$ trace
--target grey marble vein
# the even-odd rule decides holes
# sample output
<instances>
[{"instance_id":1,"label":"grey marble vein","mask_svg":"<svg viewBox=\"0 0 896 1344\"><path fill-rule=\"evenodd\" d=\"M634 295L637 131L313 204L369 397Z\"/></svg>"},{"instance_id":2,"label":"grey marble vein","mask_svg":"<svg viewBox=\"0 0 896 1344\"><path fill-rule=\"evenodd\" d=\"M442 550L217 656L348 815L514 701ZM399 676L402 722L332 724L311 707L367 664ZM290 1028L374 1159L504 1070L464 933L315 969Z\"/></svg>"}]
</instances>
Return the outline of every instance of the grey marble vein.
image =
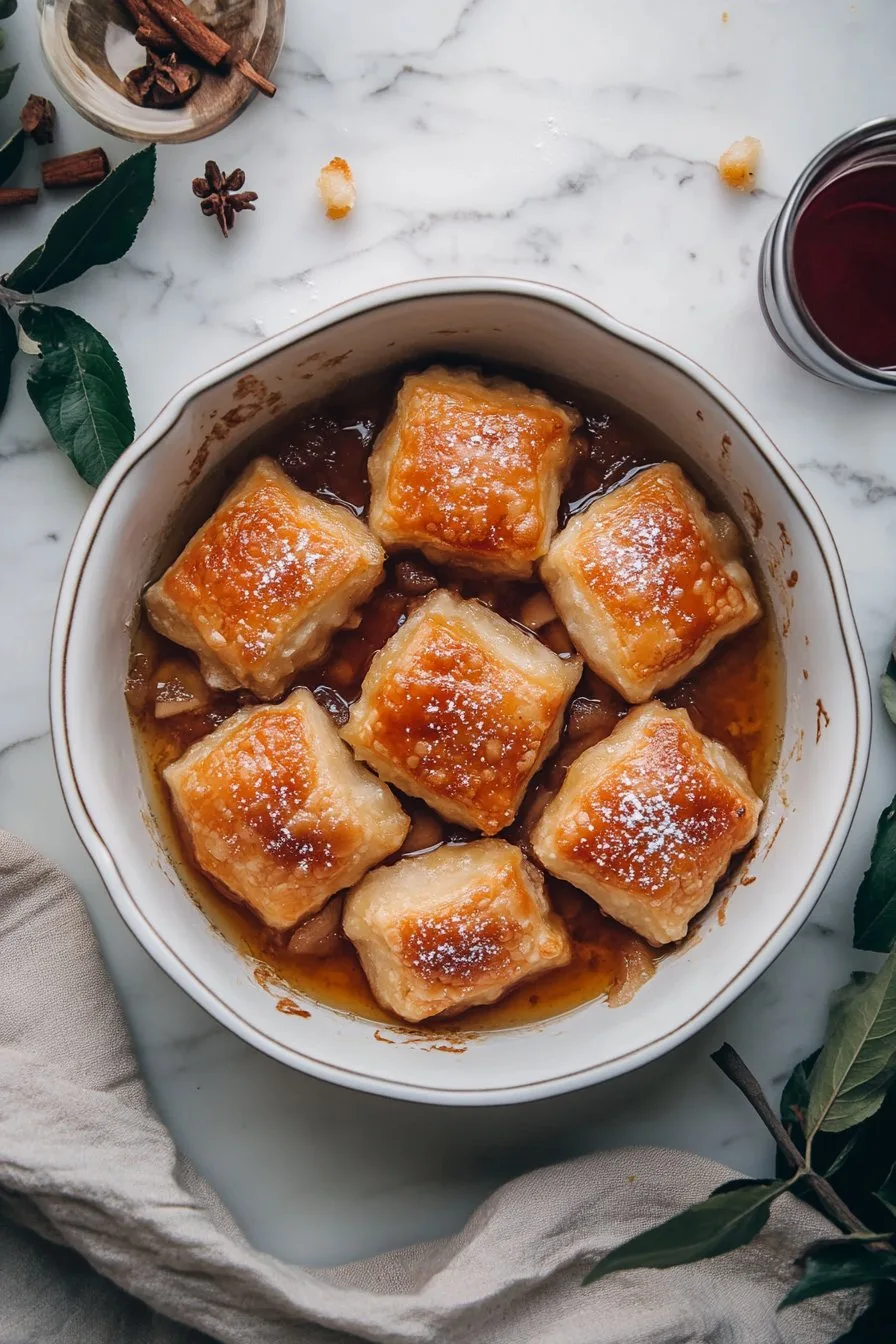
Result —
<instances>
[{"instance_id":1,"label":"grey marble vein","mask_svg":"<svg viewBox=\"0 0 896 1344\"><path fill-rule=\"evenodd\" d=\"M896 482L881 473L869 473L843 462L827 463L816 461L805 462L802 469L808 472L820 472L837 486L849 489L851 496L861 504L875 505L896 500Z\"/></svg>"}]
</instances>

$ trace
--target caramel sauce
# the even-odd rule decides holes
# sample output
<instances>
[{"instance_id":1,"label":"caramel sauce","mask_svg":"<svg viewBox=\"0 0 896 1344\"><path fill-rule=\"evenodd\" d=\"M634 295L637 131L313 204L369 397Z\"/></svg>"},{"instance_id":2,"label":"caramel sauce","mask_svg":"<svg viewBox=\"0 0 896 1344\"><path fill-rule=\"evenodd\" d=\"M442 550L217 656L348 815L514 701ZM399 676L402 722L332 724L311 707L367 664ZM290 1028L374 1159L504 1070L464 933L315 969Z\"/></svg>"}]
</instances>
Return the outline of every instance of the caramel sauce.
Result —
<instances>
[{"instance_id":1,"label":"caramel sauce","mask_svg":"<svg viewBox=\"0 0 896 1344\"><path fill-rule=\"evenodd\" d=\"M258 703L250 692L211 693L206 708L162 719L155 719L151 692L155 671L165 659L193 660L191 654L157 635L144 620L134 639L126 695L156 820L186 888L221 934L287 986L323 1004L379 1022L400 1022L375 1002L352 945L340 936L336 950L322 956L290 954L287 935L275 934L201 874L175 821L162 778L163 769L242 706ZM742 763L759 794L767 796L777 760L783 714L783 669L774 624L767 614L758 623L721 644L703 667L659 698L671 707L687 707L698 730L728 746ZM422 595L438 585L483 602L517 624L543 588L538 581L492 581L437 567L411 551L389 559L385 582L358 613L358 623L337 633L324 660L300 672L293 685L307 685L338 726L344 724L371 661ZM547 875L548 894L572 935L573 958L569 965L522 984L496 1004L463 1012L457 1024L469 1030L508 1028L555 1015L603 995L618 996L635 966L642 976L662 954L607 917L585 894ZM391 408L400 375L395 373L346 388L327 402L288 417L248 450L272 455L300 486L363 517L370 499L365 461ZM592 404L578 392L568 397L584 415L577 460L560 505L560 525L647 465L682 458L673 445L630 413ZM514 823L501 834L531 855L528 835L574 758L606 736L630 707L587 667L569 707L559 747L533 780ZM398 796L414 822L404 849L388 861L477 837L442 820L419 800ZM203 514L191 503L176 543L181 546L216 505L230 480L220 478ZM573 650L560 621L549 621L535 633L557 652L566 657ZM725 508L685 460L682 467L716 507ZM232 476L246 463L245 449L234 464ZM434 1020L428 1030L443 1034L444 1022ZM528 378L530 384L544 386L544 378Z\"/></svg>"}]
</instances>

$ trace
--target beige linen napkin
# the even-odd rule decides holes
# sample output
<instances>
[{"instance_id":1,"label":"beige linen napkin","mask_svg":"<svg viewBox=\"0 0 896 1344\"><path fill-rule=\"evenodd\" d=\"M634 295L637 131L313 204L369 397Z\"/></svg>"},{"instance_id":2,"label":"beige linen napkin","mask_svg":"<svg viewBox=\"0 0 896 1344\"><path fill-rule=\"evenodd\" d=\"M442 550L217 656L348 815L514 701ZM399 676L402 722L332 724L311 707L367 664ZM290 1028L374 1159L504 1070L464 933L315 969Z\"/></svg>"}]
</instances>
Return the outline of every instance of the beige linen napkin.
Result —
<instances>
[{"instance_id":1,"label":"beige linen napkin","mask_svg":"<svg viewBox=\"0 0 896 1344\"><path fill-rule=\"evenodd\" d=\"M396 1344L719 1344L827 1344L847 1329L858 1306L854 1296L840 1295L776 1313L775 1307L792 1276L791 1261L808 1240L833 1233L826 1221L792 1197L778 1202L766 1231L748 1248L715 1260L669 1271L624 1273L583 1289L582 1273L605 1250L705 1194L735 1173L701 1157L649 1149L607 1152L529 1174L503 1187L482 1206L459 1235L331 1270L307 1270L254 1251L214 1193L183 1160L147 1098L125 1023L80 900L69 881L22 842L0 833L0 1344L200 1344L208 1337L231 1344L342 1344L357 1339Z\"/></svg>"}]
</instances>

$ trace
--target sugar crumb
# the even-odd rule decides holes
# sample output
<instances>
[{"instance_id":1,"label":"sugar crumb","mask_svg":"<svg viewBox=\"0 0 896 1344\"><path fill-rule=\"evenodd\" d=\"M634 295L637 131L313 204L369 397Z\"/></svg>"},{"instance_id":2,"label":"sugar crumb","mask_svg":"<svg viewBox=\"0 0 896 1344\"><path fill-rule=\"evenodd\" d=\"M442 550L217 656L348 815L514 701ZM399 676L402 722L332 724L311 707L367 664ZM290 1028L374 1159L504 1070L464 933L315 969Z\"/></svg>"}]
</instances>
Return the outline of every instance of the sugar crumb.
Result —
<instances>
[{"instance_id":1,"label":"sugar crumb","mask_svg":"<svg viewBox=\"0 0 896 1344\"><path fill-rule=\"evenodd\" d=\"M718 170L721 181L731 190L748 193L754 190L761 147L760 141L752 136L747 136L731 144L720 157L718 164Z\"/></svg>"},{"instance_id":2,"label":"sugar crumb","mask_svg":"<svg viewBox=\"0 0 896 1344\"><path fill-rule=\"evenodd\" d=\"M337 156L322 168L317 181L318 191L325 206L328 218L336 220L346 217L356 204L356 190L351 169L345 159Z\"/></svg>"}]
</instances>

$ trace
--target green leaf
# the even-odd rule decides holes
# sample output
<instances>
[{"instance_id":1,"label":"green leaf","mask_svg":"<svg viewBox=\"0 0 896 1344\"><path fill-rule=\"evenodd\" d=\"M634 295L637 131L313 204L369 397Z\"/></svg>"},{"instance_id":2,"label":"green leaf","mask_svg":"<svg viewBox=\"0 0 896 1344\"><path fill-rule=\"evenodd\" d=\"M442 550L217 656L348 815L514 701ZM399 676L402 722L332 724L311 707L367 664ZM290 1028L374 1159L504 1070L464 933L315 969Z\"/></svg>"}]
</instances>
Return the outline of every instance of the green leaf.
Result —
<instances>
[{"instance_id":1,"label":"green leaf","mask_svg":"<svg viewBox=\"0 0 896 1344\"><path fill-rule=\"evenodd\" d=\"M768 1220L771 1204L787 1187L788 1182L735 1182L737 1189L723 1188L657 1227L635 1237L614 1249L589 1271L583 1283L590 1283L616 1271L640 1268L666 1268L714 1257L745 1245L757 1235Z\"/></svg>"},{"instance_id":2,"label":"green leaf","mask_svg":"<svg viewBox=\"0 0 896 1344\"><path fill-rule=\"evenodd\" d=\"M805 1126L809 1100L809 1078L820 1051L816 1051L795 1066L782 1092L780 1103L780 1116L785 1129L801 1153L805 1153ZM825 1140L816 1143L813 1148L813 1164L816 1170L828 1177L836 1173L848 1159L859 1137L859 1130L846 1138L825 1136ZM789 1176L792 1170L792 1163L779 1149L776 1156L776 1175L781 1178ZM811 1189L794 1191L811 1202Z\"/></svg>"},{"instance_id":3,"label":"green leaf","mask_svg":"<svg viewBox=\"0 0 896 1344\"><path fill-rule=\"evenodd\" d=\"M0 0L0 20L8 18L16 11L17 5L17 0Z\"/></svg>"},{"instance_id":4,"label":"green leaf","mask_svg":"<svg viewBox=\"0 0 896 1344\"><path fill-rule=\"evenodd\" d=\"M896 646L894 646L885 671L881 679L880 689L885 708L891 720L896 724Z\"/></svg>"},{"instance_id":5,"label":"green leaf","mask_svg":"<svg viewBox=\"0 0 896 1344\"><path fill-rule=\"evenodd\" d=\"M21 162L26 138L24 132L20 127L0 148L0 185L6 182Z\"/></svg>"},{"instance_id":6,"label":"green leaf","mask_svg":"<svg viewBox=\"0 0 896 1344\"><path fill-rule=\"evenodd\" d=\"M41 346L41 358L28 377L28 393L57 445L69 456L81 476L95 487L133 439L134 423L123 371L108 341L85 320L64 309L30 304L21 313L21 324L26 334Z\"/></svg>"},{"instance_id":7,"label":"green leaf","mask_svg":"<svg viewBox=\"0 0 896 1344\"><path fill-rule=\"evenodd\" d=\"M0 69L0 99L3 99L8 94L19 66L17 64L4 69Z\"/></svg>"},{"instance_id":8,"label":"green leaf","mask_svg":"<svg viewBox=\"0 0 896 1344\"><path fill-rule=\"evenodd\" d=\"M788 1133L803 1152L805 1141L804 1127L809 1098L809 1077L819 1052L814 1053L795 1066L782 1092L780 1103L780 1117ZM787 1174L791 1170L790 1163L779 1153L779 1175Z\"/></svg>"},{"instance_id":9,"label":"green leaf","mask_svg":"<svg viewBox=\"0 0 896 1344\"><path fill-rule=\"evenodd\" d=\"M12 365L18 351L17 334L15 323L5 308L0 308L0 413L4 408L8 397Z\"/></svg>"},{"instance_id":10,"label":"green leaf","mask_svg":"<svg viewBox=\"0 0 896 1344\"><path fill-rule=\"evenodd\" d=\"M881 1187L876 1192L876 1198L880 1200L890 1213L896 1216L896 1163L894 1163Z\"/></svg>"},{"instance_id":11,"label":"green leaf","mask_svg":"<svg viewBox=\"0 0 896 1344\"><path fill-rule=\"evenodd\" d=\"M712 1197L728 1192L768 1184L764 1178L755 1178L739 1177L723 1183L717 1187L712 1193Z\"/></svg>"},{"instance_id":12,"label":"green leaf","mask_svg":"<svg viewBox=\"0 0 896 1344\"><path fill-rule=\"evenodd\" d=\"M819 1130L839 1132L861 1123L878 1110L896 1073L896 954L895 950L876 974L859 978L835 996L829 1019L827 1038L810 1076L810 1094L807 1115L807 1132L810 1136Z\"/></svg>"},{"instance_id":13,"label":"green leaf","mask_svg":"<svg viewBox=\"0 0 896 1344\"><path fill-rule=\"evenodd\" d=\"M58 218L52 227L45 242L14 269L5 281L9 287L22 293L40 293L76 279L93 266L117 261L128 251L152 201L156 155L154 144L127 159Z\"/></svg>"},{"instance_id":14,"label":"green leaf","mask_svg":"<svg viewBox=\"0 0 896 1344\"><path fill-rule=\"evenodd\" d=\"M780 1302L779 1309L822 1295L883 1281L896 1282L896 1253L882 1249L872 1250L867 1245L845 1238L839 1241L820 1242L808 1247L801 1258L803 1265L803 1275Z\"/></svg>"},{"instance_id":15,"label":"green leaf","mask_svg":"<svg viewBox=\"0 0 896 1344\"><path fill-rule=\"evenodd\" d=\"M854 946L859 949L886 953L896 945L896 798L879 818L868 870L865 874L856 898L854 914Z\"/></svg>"},{"instance_id":16,"label":"green leaf","mask_svg":"<svg viewBox=\"0 0 896 1344\"><path fill-rule=\"evenodd\" d=\"M876 1113L857 1127L837 1133L817 1132L812 1140L812 1167L826 1178L854 1214L868 1226L884 1227L888 1233L896 1230L896 1215L887 1214L875 1194L886 1182L894 1156L893 1135L896 1131L896 1085L891 1085L883 1104ZM801 1151L805 1148L804 1134L793 1114L793 1104L805 1114L808 1105L808 1078L820 1051L795 1067L782 1096L781 1113L782 1121L790 1136ZM821 1212L825 1211L811 1185L804 1182L794 1187L794 1193ZM790 1176L792 1168L788 1160L779 1154L776 1173L780 1177Z\"/></svg>"},{"instance_id":17,"label":"green leaf","mask_svg":"<svg viewBox=\"0 0 896 1344\"><path fill-rule=\"evenodd\" d=\"M861 1141L863 1136L862 1126L858 1126L851 1131L844 1131L848 1136L840 1149L827 1165L822 1167L823 1176L828 1180L839 1172L853 1155L854 1150Z\"/></svg>"}]
</instances>

